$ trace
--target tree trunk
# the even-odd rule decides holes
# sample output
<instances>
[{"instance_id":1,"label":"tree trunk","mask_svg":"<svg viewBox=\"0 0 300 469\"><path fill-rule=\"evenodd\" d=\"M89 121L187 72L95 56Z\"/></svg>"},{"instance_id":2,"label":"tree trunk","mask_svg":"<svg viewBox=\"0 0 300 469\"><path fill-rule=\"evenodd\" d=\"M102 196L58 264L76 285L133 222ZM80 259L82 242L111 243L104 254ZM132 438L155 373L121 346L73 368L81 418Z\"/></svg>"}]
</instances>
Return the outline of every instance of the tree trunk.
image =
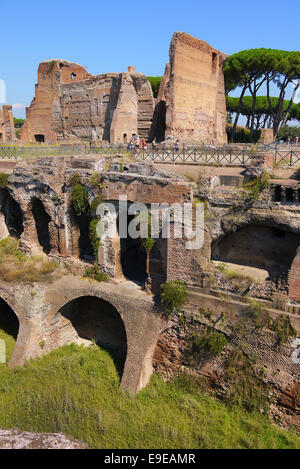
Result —
<instances>
[{"instance_id":1,"label":"tree trunk","mask_svg":"<svg viewBox=\"0 0 300 469\"><path fill-rule=\"evenodd\" d=\"M242 92L240 96L239 104L238 108L234 122L230 136L230 142L233 142L233 139L236 132L236 129L239 117L241 112L242 102L247 86L248 85L244 85Z\"/></svg>"}]
</instances>

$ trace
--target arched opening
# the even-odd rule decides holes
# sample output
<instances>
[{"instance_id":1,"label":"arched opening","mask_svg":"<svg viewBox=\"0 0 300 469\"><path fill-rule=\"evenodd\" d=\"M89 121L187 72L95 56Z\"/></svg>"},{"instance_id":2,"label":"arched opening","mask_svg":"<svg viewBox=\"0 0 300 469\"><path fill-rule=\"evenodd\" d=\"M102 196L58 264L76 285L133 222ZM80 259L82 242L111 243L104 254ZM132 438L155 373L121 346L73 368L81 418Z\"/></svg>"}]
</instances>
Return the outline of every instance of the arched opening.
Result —
<instances>
[{"instance_id":1,"label":"arched opening","mask_svg":"<svg viewBox=\"0 0 300 469\"><path fill-rule=\"evenodd\" d=\"M282 198L282 191L281 186L277 185L276 187L275 185L274 194L274 201L279 202L281 202Z\"/></svg>"},{"instance_id":2,"label":"arched opening","mask_svg":"<svg viewBox=\"0 0 300 469\"><path fill-rule=\"evenodd\" d=\"M297 249L300 244L300 236L296 234L276 228L257 225L250 225L242 228L214 242L211 249L211 259L215 261L220 261L223 263L230 263L242 266L248 266L266 270L270 279L278 281L278 279L286 283L289 269L296 254Z\"/></svg>"},{"instance_id":3,"label":"arched opening","mask_svg":"<svg viewBox=\"0 0 300 469\"><path fill-rule=\"evenodd\" d=\"M157 104L154 111L152 123L149 133L149 140L151 143L155 138L157 142L161 142L161 141L165 140L166 120L166 103L165 101L161 101L157 103Z\"/></svg>"},{"instance_id":4,"label":"arched opening","mask_svg":"<svg viewBox=\"0 0 300 469\"><path fill-rule=\"evenodd\" d=\"M293 188L291 188L287 187L285 192L286 194L286 201L289 202L293 202L294 200L294 192Z\"/></svg>"},{"instance_id":5,"label":"arched opening","mask_svg":"<svg viewBox=\"0 0 300 469\"><path fill-rule=\"evenodd\" d=\"M90 240L89 226L91 219L89 211L87 209L82 215L77 215L72 205L69 210L70 230L70 236L72 244L72 255L76 256L85 262L90 263L95 262L95 257L93 247Z\"/></svg>"},{"instance_id":6,"label":"arched opening","mask_svg":"<svg viewBox=\"0 0 300 469\"><path fill-rule=\"evenodd\" d=\"M32 213L35 221L37 235L39 243L43 249L46 254L49 254L51 247L49 229L49 225L51 218L46 211L42 202L38 198L33 198L31 202Z\"/></svg>"},{"instance_id":7,"label":"arched opening","mask_svg":"<svg viewBox=\"0 0 300 469\"><path fill-rule=\"evenodd\" d=\"M126 144L127 144L127 133L124 133L123 136L123 143Z\"/></svg>"},{"instance_id":8,"label":"arched opening","mask_svg":"<svg viewBox=\"0 0 300 469\"><path fill-rule=\"evenodd\" d=\"M127 227L127 236L120 239L121 253L121 263L123 275L128 279L139 284L144 285L145 282L148 276L147 271L147 253L144 247L143 247L141 238L131 238L128 232L128 227L130 223L134 218L134 215L128 215L127 220L128 224ZM119 219L118 224L119 226Z\"/></svg>"},{"instance_id":9,"label":"arched opening","mask_svg":"<svg viewBox=\"0 0 300 469\"><path fill-rule=\"evenodd\" d=\"M23 222L23 215L20 206L9 193L6 189L0 189L0 211L3 216L5 224L7 231L6 233L0 233L0 237L4 237L8 234L13 237L19 238L24 231Z\"/></svg>"},{"instance_id":10,"label":"arched opening","mask_svg":"<svg viewBox=\"0 0 300 469\"><path fill-rule=\"evenodd\" d=\"M94 342L99 346L109 351L115 363L118 373L122 374L127 352L127 342L126 333L123 321L119 313L112 304L100 298L91 296L82 296L71 301L65 305L59 310L59 314L70 321L68 326L64 326L64 333L67 333L68 337L74 337L74 341L79 338Z\"/></svg>"},{"instance_id":11,"label":"arched opening","mask_svg":"<svg viewBox=\"0 0 300 469\"><path fill-rule=\"evenodd\" d=\"M42 134L35 134L34 137L36 142L41 143L45 142L45 136Z\"/></svg>"},{"instance_id":12,"label":"arched opening","mask_svg":"<svg viewBox=\"0 0 300 469\"><path fill-rule=\"evenodd\" d=\"M16 315L12 309L5 300L0 297L0 339L4 340L6 352L6 361L8 361L12 352L18 335L19 329L19 321Z\"/></svg>"}]
</instances>

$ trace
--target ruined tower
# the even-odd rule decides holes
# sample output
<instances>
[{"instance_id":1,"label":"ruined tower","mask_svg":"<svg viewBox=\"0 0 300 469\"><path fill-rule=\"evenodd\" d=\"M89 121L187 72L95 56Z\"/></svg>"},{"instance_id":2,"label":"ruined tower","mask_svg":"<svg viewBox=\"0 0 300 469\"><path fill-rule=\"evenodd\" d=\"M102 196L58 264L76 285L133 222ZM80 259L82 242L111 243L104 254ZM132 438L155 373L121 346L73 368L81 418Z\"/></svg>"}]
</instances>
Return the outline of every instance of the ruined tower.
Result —
<instances>
[{"instance_id":1,"label":"ruined tower","mask_svg":"<svg viewBox=\"0 0 300 469\"><path fill-rule=\"evenodd\" d=\"M0 143L4 143L9 142L16 140L16 133L14 125L13 115L12 110L12 106L8 105L3 105L2 109L2 111L0 106Z\"/></svg>"},{"instance_id":2,"label":"ruined tower","mask_svg":"<svg viewBox=\"0 0 300 469\"><path fill-rule=\"evenodd\" d=\"M170 60L166 67L161 83L151 130L151 140L155 137L161 140L165 137L172 136L188 143L201 143L222 144L227 142L225 127L226 123L226 109L224 79L222 68L226 55L215 49L205 42L182 32L175 32L172 38L169 52Z\"/></svg>"}]
</instances>

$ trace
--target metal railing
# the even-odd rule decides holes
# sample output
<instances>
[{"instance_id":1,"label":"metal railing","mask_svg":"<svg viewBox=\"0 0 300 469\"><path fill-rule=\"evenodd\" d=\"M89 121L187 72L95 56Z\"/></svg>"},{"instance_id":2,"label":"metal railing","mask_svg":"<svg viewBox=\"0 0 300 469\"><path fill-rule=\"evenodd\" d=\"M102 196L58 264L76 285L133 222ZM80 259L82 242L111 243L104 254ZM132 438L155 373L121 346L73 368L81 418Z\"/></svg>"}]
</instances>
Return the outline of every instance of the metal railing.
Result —
<instances>
[{"instance_id":1,"label":"metal railing","mask_svg":"<svg viewBox=\"0 0 300 469\"><path fill-rule=\"evenodd\" d=\"M66 145L53 145L11 146L0 145L0 158L18 161L26 159L31 160L42 157L64 156L97 155L105 157L112 157L117 155L121 155L125 156L130 154L135 161L147 161L157 163L212 165L228 165L243 166L249 164L256 152L272 151L274 155L274 164L285 166L295 166L300 165L300 146L294 146L292 147L274 144L270 145L259 145L255 148L248 145L235 144L219 147L199 145L188 146L184 145L178 148L174 145L158 145L154 148L151 144L146 148L129 150L127 145Z\"/></svg>"},{"instance_id":2,"label":"metal railing","mask_svg":"<svg viewBox=\"0 0 300 469\"><path fill-rule=\"evenodd\" d=\"M126 151L126 147L120 145L118 146L101 146L79 145L53 145L41 146L37 145L31 146L4 146L0 145L0 158L20 160L28 158L59 156L86 155L103 155L112 156L119 153L123 153Z\"/></svg>"}]
</instances>

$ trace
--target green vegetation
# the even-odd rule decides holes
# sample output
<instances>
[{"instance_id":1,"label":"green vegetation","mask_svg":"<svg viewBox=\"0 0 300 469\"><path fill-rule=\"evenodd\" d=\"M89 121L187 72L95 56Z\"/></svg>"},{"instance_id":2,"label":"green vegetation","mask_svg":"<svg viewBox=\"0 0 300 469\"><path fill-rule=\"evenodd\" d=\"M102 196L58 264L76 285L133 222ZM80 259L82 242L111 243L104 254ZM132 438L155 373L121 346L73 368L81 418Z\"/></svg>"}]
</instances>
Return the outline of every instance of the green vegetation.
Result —
<instances>
[{"instance_id":1,"label":"green vegetation","mask_svg":"<svg viewBox=\"0 0 300 469\"><path fill-rule=\"evenodd\" d=\"M205 317L206 319L211 320L213 316L213 311L209 309L207 309L203 307L199 307L199 313Z\"/></svg>"},{"instance_id":2,"label":"green vegetation","mask_svg":"<svg viewBox=\"0 0 300 469\"><path fill-rule=\"evenodd\" d=\"M87 268L83 276L97 281L100 282L109 280L109 279L108 275L104 273L99 270L99 266L96 264L95 264L92 266Z\"/></svg>"},{"instance_id":3,"label":"green vegetation","mask_svg":"<svg viewBox=\"0 0 300 469\"><path fill-rule=\"evenodd\" d=\"M191 337L191 352L192 356L196 356L204 351L214 356L218 356L225 349L228 344L228 341L225 335L216 331L206 330L204 335L197 333L193 333Z\"/></svg>"},{"instance_id":4,"label":"green vegetation","mask_svg":"<svg viewBox=\"0 0 300 469\"><path fill-rule=\"evenodd\" d=\"M97 225L99 220L97 214L97 208L103 201L101 177L96 171L89 180L89 183L96 195L90 205L89 202L89 198L88 189L82 184L80 176L78 173L74 173L70 179L72 204L77 216L87 215L89 219L89 237L96 260L98 259L98 251L100 244L100 239L97 233Z\"/></svg>"},{"instance_id":5,"label":"green vegetation","mask_svg":"<svg viewBox=\"0 0 300 469\"><path fill-rule=\"evenodd\" d=\"M242 408L249 412L266 412L266 410L270 401L270 386L264 382L249 359L243 354L242 350L238 348L234 348L227 360L225 366L225 372L224 377L228 384L228 388L224 397L226 402L232 407L237 407Z\"/></svg>"},{"instance_id":6,"label":"green vegetation","mask_svg":"<svg viewBox=\"0 0 300 469\"><path fill-rule=\"evenodd\" d=\"M247 118L246 129L250 129L250 123L253 112L255 122L254 127L257 133L252 136L254 141L259 134L259 129L266 127L272 128L274 123L274 113L271 111L278 106L279 97L270 97L268 101L268 96L257 96L255 102L254 111L253 108L253 96L244 96L241 103L239 97L234 97L226 96L226 106L227 110L230 114L235 113L240 109L240 114ZM282 120L286 119L287 122L291 119L296 119L300 120L300 104L290 103L289 99L283 101ZM270 101L272 108L270 108ZM249 137L250 135L250 130L249 131Z\"/></svg>"},{"instance_id":7,"label":"green vegetation","mask_svg":"<svg viewBox=\"0 0 300 469\"><path fill-rule=\"evenodd\" d=\"M187 287L186 283L178 280L171 280L161 285L161 304L164 310L169 317L174 313L180 313L182 308L186 304L187 300Z\"/></svg>"},{"instance_id":8,"label":"green vegetation","mask_svg":"<svg viewBox=\"0 0 300 469\"><path fill-rule=\"evenodd\" d=\"M245 143L256 142L259 140L260 136L260 130L258 130L254 129L251 139L250 135L250 131L247 127L237 126L234 134L231 138L233 128L231 124L226 126L226 132L229 140L230 138L235 143Z\"/></svg>"},{"instance_id":9,"label":"green vegetation","mask_svg":"<svg viewBox=\"0 0 300 469\"><path fill-rule=\"evenodd\" d=\"M281 141L279 140L287 141L289 137L291 139L289 140L294 140L296 136L297 137L298 137L300 141L300 127L286 125L281 127L277 135L277 140ZM297 105L300 107L300 104Z\"/></svg>"},{"instance_id":10,"label":"green vegetation","mask_svg":"<svg viewBox=\"0 0 300 469\"><path fill-rule=\"evenodd\" d=\"M14 125L16 129L20 129L23 125L25 123L25 119L19 118L13 118L14 120Z\"/></svg>"},{"instance_id":11,"label":"green vegetation","mask_svg":"<svg viewBox=\"0 0 300 469\"><path fill-rule=\"evenodd\" d=\"M89 182L92 188L98 192L101 193L101 192L103 188L101 177L99 173L96 172L95 171L89 180Z\"/></svg>"},{"instance_id":12,"label":"green vegetation","mask_svg":"<svg viewBox=\"0 0 300 469\"><path fill-rule=\"evenodd\" d=\"M74 210L78 216L83 214L89 209L88 194L87 188L81 183L81 179L79 174L75 172L72 176L70 180L71 190L71 198Z\"/></svg>"},{"instance_id":13,"label":"green vegetation","mask_svg":"<svg viewBox=\"0 0 300 469\"><path fill-rule=\"evenodd\" d=\"M9 175L5 173L0 173L0 187L1 189L5 189L7 187L8 183Z\"/></svg>"},{"instance_id":14,"label":"green vegetation","mask_svg":"<svg viewBox=\"0 0 300 469\"><path fill-rule=\"evenodd\" d=\"M261 302L256 300L250 301L246 313L242 317L242 322L249 324L249 323L253 325L255 329L261 329L264 327L270 327L270 317L269 313L265 310L265 304Z\"/></svg>"},{"instance_id":15,"label":"green vegetation","mask_svg":"<svg viewBox=\"0 0 300 469\"><path fill-rule=\"evenodd\" d=\"M241 51L230 56L224 64L223 68L225 79L225 83L227 94L239 87L241 90L235 119L233 125L231 135L231 141L233 140L241 111L243 99L246 92L249 92L252 98L251 113L249 119L250 141L252 141L255 125L256 103L259 93L263 86L266 86L267 93L268 109L273 126L273 132L275 137L281 124L285 124L287 119L283 118L284 112L287 118L294 99L296 90L299 86L298 80L300 75L300 51L286 51L271 49L260 48ZM277 102L272 102L270 94L270 90L272 83L276 83L279 91L279 96ZM286 93L291 85L295 87L289 102L288 108L284 111L284 104Z\"/></svg>"},{"instance_id":16,"label":"green vegetation","mask_svg":"<svg viewBox=\"0 0 300 469\"><path fill-rule=\"evenodd\" d=\"M247 183L244 187L247 191L249 196L251 200L257 200L259 197L262 191L266 189L269 185L269 177L265 170L262 175L255 178L254 178Z\"/></svg>"},{"instance_id":17,"label":"green vegetation","mask_svg":"<svg viewBox=\"0 0 300 469\"><path fill-rule=\"evenodd\" d=\"M19 242L15 238L9 237L0 241L0 278L7 282L16 281L27 283L50 281L60 277L64 274L64 270L56 263L48 261L46 255L27 256L27 255L18 249Z\"/></svg>"},{"instance_id":18,"label":"green vegetation","mask_svg":"<svg viewBox=\"0 0 300 469\"><path fill-rule=\"evenodd\" d=\"M289 316L287 316L281 315L273 320L272 319L272 324L270 324L270 329L276 333L278 340L278 345L280 346L284 344L289 338L293 337L297 337L297 332L295 328L292 324Z\"/></svg>"},{"instance_id":19,"label":"green vegetation","mask_svg":"<svg viewBox=\"0 0 300 469\"><path fill-rule=\"evenodd\" d=\"M40 432L61 432L87 442L90 448L115 448L122 449L151 448L155 449L202 448L300 448L300 439L293 433L282 430L270 423L268 417L255 412L249 413L237 407L230 407L205 394L198 379L183 374L171 382L166 383L157 375L153 376L149 385L132 399L119 386L120 380L111 356L105 351L94 345L88 347L72 345L60 348L41 358L30 360L26 366L8 370L7 365L0 365L0 427ZM245 395L242 389L241 398Z\"/></svg>"},{"instance_id":20,"label":"green vegetation","mask_svg":"<svg viewBox=\"0 0 300 469\"><path fill-rule=\"evenodd\" d=\"M162 76L155 77L151 76L147 76L149 77L146 77L150 82L152 89L154 98L156 98L158 94L159 89L162 78Z\"/></svg>"},{"instance_id":21,"label":"green vegetation","mask_svg":"<svg viewBox=\"0 0 300 469\"><path fill-rule=\"evenodd\" d=\"M98 218L94 218L90 221L89 226L89 237L91 244L93 248L94 255L96 259L97 261L98 259L98 252L100 244L100 239L97 233L97 230Z\"/></svg>"}]
</instances>

